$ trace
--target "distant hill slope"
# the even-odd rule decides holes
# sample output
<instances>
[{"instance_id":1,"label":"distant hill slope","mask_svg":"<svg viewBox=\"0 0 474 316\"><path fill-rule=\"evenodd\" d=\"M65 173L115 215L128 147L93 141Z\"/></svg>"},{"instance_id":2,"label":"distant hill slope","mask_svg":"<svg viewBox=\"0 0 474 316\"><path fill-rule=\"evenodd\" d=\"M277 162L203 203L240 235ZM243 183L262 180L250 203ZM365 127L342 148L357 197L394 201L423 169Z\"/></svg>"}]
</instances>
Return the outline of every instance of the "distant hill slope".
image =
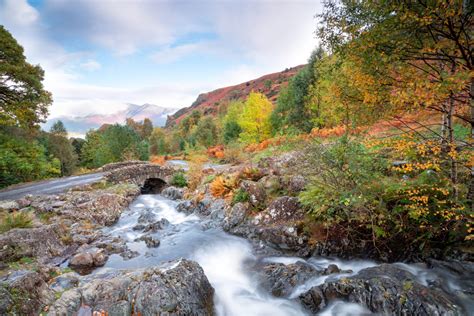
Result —
<instances>
[{"instance_id":1,"label":"distant hill slope","mask_svg":"<svg viewBox=\"0 0 474 316\"><path fill-rule=\"evenodd\" d=\"M172 115L169 115L166 123L166 127L170 127L177 124L194 110L198 110L207 115L214 115L218 112L219 106L230 100L242 100L246 98L248 94L252 91L264 93L273 103L276 100L280 91L281 87L287 85L289 80L301 69L306 65L299 65L299 66L288 68L283 71L265 75L259 78L236 85L218 89L210 92L200 94L191 106L181 109Z\"/></svg>"},{"instance_id":2,"label":"distant hill slope","mask_svg":"<svg viewBox=\"0 0 474 316\"><path fill-rule=\"evenodd\" d=\"M90 129L96 129L105 124L112 124L119 123L123 124L127 117L131 117L136 120L140 121L146 118L150 118L155 126L164 126L168 115L173 113L178 109L174 108L167 108L147 103L142 105L128 103L126 109L106 114L92 114L84 116L64 116L51 119L41 126L47 131L57 120L62 120L66 128L71 135L72 136L83 135Z\"/></svg>"}]
</instances>

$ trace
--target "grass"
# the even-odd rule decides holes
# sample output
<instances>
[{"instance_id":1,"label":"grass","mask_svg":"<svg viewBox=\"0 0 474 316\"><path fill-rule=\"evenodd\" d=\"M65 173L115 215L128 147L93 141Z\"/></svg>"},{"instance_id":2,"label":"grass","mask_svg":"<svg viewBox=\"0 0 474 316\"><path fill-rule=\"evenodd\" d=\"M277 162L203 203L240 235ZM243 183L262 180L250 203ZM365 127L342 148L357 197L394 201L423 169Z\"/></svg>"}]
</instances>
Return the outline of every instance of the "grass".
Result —
<instances>
[{"instance_id":1,"label":"grass","mask_svg":"<svg viewBox=\"0 0 474 316\"><path fill-rule=\"evenodd\" d=\"M0 227L0 233L3 233L15 228L30 228L32 225L32 217L30 213L26 212L14 212L5 215L1 218Z\"/></svg>"},{"instance_id":2,"label":"grass","mask_svg":"<svg viewBox=\"0 0 474 316\"><path fill-rule=\"evenodd\" d=\"M188 183L183 173L179 172L179 173L174 174L170 182L171 185L179 187L186 187Z\"/></svg>"}]
</instances>

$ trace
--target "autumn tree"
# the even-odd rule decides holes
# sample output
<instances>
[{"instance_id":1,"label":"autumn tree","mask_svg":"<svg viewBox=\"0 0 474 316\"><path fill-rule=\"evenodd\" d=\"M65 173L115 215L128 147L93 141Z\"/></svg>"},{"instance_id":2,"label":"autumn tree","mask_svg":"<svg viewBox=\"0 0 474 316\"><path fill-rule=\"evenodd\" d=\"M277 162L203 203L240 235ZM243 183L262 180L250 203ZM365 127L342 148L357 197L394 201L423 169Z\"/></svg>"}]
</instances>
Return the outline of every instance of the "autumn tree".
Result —
<instances>
[{"instance_id":1,"label":"autumn tree","mask_svg":"<svg viewBox=\"0 0 474 316\"><path fill-rule=\"evenodd\" d=\"M45 119L48 113L48 107L52 101L51 94L45 90L43 86L44 72L39 65L32 65L26 61L23 49L14 38L4 27L0 25L0 125L13 126L19 126L29 128L36 126Z\"/></svg>"},{"instance_id":2,"label":"autumn tree","mask_svg":"<svg viewBox=\"0 0 474 316\"><path fill-rule=\"evenodd\" d=\"M435 111L442 114L442 134L438 135L447 158L450 162L450 176L456 197L457 169L458 163L455 158L460 147L456 145L453 130L453 118L455 117L471 125L474 134L474 121L473 92L474 88L472 32L473 20L473 6L471 2L458 0L440 1L356 1L343 0L325 2L326 11L320 16L322 23L318 33L330 51L355 60L359 69L375 78L386 78L382 85L378 80L366 83L368 87L376 85L389 87L391 94L389 101L384 104L406 110L423 108ZM474 198L474 168L471 172L470 199Z\"/></svg>"},{"instance_id":3,"label":"autumn tree","mask_svg":"<svg viewBox=\"0 0 474 316\"><path fill-rule=\"evenodd\" d=\"M149 140L150 146L150 154L153 155L163 155L169 153L169 146L166 139L166 135L163 129L158 127L153 129L153 131L150 136Z\"/></svg>"},{"instance_id":4,"label":"autumn tree","mask_svg":"<svg viewBox=\"0 0 474 316\"><path fill-rule=\"evenodd\" d=\"M248 97L244 105L241 115L239 116L238 123L242 129L242 133L239 135L241 140L246 143L260 142L270 137L271 135L271 125L269 119L273 109L272 103L261 93L251 92Z\"/></svg>"}]
</instances>

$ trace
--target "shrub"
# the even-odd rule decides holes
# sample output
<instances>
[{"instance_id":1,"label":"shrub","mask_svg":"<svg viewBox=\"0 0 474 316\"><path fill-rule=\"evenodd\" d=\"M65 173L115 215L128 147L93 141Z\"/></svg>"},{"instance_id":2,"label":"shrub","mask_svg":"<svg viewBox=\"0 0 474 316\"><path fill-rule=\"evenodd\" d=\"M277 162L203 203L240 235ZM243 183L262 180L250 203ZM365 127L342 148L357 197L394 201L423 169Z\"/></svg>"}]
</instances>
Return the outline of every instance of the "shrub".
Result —
<instances>
[{"instance_id":1,"label":"shrub","mask_svg":"<svg viewBox=\"0 0 474 316\"><path fill-rule=\"evenodd\" d=\"M27 228L31 227L32 223L32 218L30 214L31 213L23 212L15 212L4 215L3 217L2 217L0 225L0 233L3 233L12 229L17 228Z\"/></svg>"},{"instance_id":2,"label":"shrub","mask_svg":"<svg viewBox=\"0 0 474 316\"><path fill-rule=\"evenodd\" d=\"M211 182L210 187L211 194L215 197L229 197L232 192L237 185L238 181L236 178L225 178L222 176L216 176L214 180Z\"/></svg>"},{"instance_id":3,"label":"shrub","mask_svg":"<svg viewBox=\"0 0 474 316\"><path fill-rule=\"evenodd\" d=\"M170 182L171 185L179 187L186 187L188 183L183 173L179 172L181 173L178 173L174 174Z\"/></svg>"},{"instance_id":4,"label":"shrub","mask_svg":"<svg viewBox=\"0 0 474 316\"><path fill-rule=\"evenodd\" d=\"M246 202L249 201L249 194L245 191L241 189L238 189L234 194L232 200L232 205L242 202Z\"/></svg>"},{"instance_id":5,"label":"shrub","mask_svg":"<svg viewBox=\"0 0 474 316\"><path fill-rule=\"evenodd\" d=\"M437 164L429 163L427 155L431 150L426 151L425 144L413 144L403 147L411 161L402 167L389 167L387 156L397 152L400 146L395 148L383 147L373 150L345 136L331 144L313 144L306 154L306 165L302 171L309 177L310 181L305 190L299 196L301 202L316 222L324 225L328 231L328 236L341 241L342 234L357 244L371 239L374 251L391 255L406 253L420 255L421 251L428 251L432 248L466 239L470 225L468 213L461 199L455 200L453 187L448 178L437 168L432 168Z\"/></svg>"}]
</instances>

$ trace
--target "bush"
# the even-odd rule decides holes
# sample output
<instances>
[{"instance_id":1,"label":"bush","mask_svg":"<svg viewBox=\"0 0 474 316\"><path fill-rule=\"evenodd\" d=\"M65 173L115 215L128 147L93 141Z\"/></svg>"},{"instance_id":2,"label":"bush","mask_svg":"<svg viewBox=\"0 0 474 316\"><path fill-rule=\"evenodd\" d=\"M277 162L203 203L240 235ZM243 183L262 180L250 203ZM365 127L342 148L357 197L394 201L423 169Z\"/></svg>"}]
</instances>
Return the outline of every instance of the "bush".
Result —
<instances>
[{"instance_id":1,"label":"bush","mask_svg":"<svg viewBox=\"0 0 474 316\"><path fill-rule=\"evenodd\" d=\"M175 174L174 174L170 182L171 185L179 187L186 187L187 185L187 181L183 173L177 173Z\"/></svg>"},{"instance_id":2,"label":"bush","mask_svg":"<svg viewBox=\"0 0 474 316\"><path fill-rule=\"evenodd\" d=\"M3 233L15 228L27 228L31 227L32 223L32 218L30 214L26 212L15 212L4 215L3 217L2 217L0 225L0 233Z\"/></svg>"},{"instance_id":3,"label":"bush","mask_svg":"<svg viewBox=\"0 0 474 316\"><path fill-rule=\"evenodd\" d=\"M241 202L245 202L249 201L249 194L245 191L241 189L238 189L234 194L232 200L232 205L234 205Z\"/></svg>"},{"instance_id":4,"label":"bush","mask_svg":"<svg viewBox=\"0 0 474 316\"><path fill-rule=\"evenodd\" d=\"M210 187L210 191L213 196L221 198L222 197L228 197L237 185L238 181L236 178L232 177L225 178L222 176L216 176L214 180L211 182Z\"/></svg>"},{"instance_id":5,"label":"bush","mask_svg":"<svg viewBox=\"0 0 474 316\"><path fill-rule=\"evenodd\" d=\"M468 213L461 199L454 198L453 187L448 178L433 163L427 164L427 151L423 144L405 146L411 162L402 167L391 167L388 163L387 157L394 154L399 146L393 148L383 147L373 150L354 140L343 137L331 144L313 144L308 151L305 169L302 170L310 179L305 191L300 194L300 202L305 206L315 222L325 226L330 239L341 241L342 237L350 239L354 245L371 241L372 249L385 257L395 255L402 256L392 259L397 260L404 256L429 254L432 249L438 247L446 247L450 244L469 239L468 232L470 226ZM423 153L419 157L417 151Z\"/></svg>"}]
</instances>

